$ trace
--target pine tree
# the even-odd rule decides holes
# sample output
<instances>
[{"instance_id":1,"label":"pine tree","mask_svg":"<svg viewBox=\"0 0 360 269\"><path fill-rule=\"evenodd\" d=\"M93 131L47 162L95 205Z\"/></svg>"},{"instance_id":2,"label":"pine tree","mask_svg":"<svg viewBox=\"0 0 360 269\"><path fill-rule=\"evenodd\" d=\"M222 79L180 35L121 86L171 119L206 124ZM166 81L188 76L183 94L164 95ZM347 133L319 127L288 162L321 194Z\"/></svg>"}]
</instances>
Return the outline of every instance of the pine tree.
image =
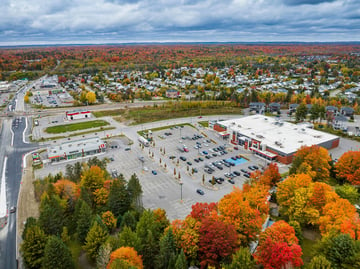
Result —
<instances>
[{"instance_id":1,"label":"pine tree","mask_svg":"<svg viewBox=\"0 0 360 269\"><path fill-rule=\"evenodd\" d=\"M127 211L129 210L130 204L130 196L128 191L125 186L125 182L122 180L116 179L118 180L114 180L110 188L110 191L108 199L108 205L111 212L117 217L122 215Z\"/></svg>"},{"instance_id":2,"label":"pine tree","mask_svg":"<svg viewBox=\"0 0 360 269\"><path fill-rule=\"evenodd\" d=\"M70 269L74 268L74 264L72 258L71 253L67 246L62 242L62 240L55 236L51 236L48 240L45 247L44 256L42 263L42 268L51 269Z\"/></svg>"},{"instance_id":3,"label":"pine tree","mask_svg":"<svg viewBox=\"0 0 360 269\"><path fill-rule=\"evenodd\" d=\"M59 235L61 234L64 221L64 209L61 203L61 199L56 195L50 195L52 196L44 195L41 201L40 208L39 225L47 234L52 235Z\"/></svg>"},{"instance_id":4,"label":"pine tree","mask_svg":"<svg viewBox=\"0 0 360 269\"><path fill-rule=\"evenodd\" d=\"M128 211L123 215L121 225L120 227L122 228L126 226L133 230L133 232L136 228L137 221L136 220L134 216L133 211Z\"/></svg>"},{"instance_id":5,"label":"pine tree","mask_svg":"<svg viewBox=\"0 0 360 269\"><path fill-rule=\"evenodd\" d=\"M156 258L156 268L169 268L169 266L176 255L176 251L177 251L175 242L172 230L173 229L169 228L160 240L160 252L158 256Z\"/></svg>"},{"instance_id":6,"label":"pine tree","mask_svg":"<svg viewBox=\"0 0 360 269\"><path fill-rule=\"evenodd\" d=\"M140 249L140 241L136 233L129 228L130 227L125 226L121 232L121 233L118 234L119 243L119 247L127 247L125 246L132 247L139 252Z\"/></svg>"},{"instance_id":7,"label":"pine tree","mask_svg":"<svg viewBox=\"0 0 360 269\"><path fill-rule=\"evenodd\" d=\"M239 247L241 248L234 254L233 253L232 261L230 265L225 268L227 269L253 269L255 264L255 263L252 258L252 256L248 248L243 247Z\"/></svg>"},{"instance_id":8,"label":"pine tree","mask_svg":"<svg viewBox=\"0 0 360 269\"><path fill-rule=\"evenodd\" d=\"M24 239L26 234L27 230L31 227L38 225L37 221L34 217L31 217L27 218L24 228L22 235L23 240Z\"/></svg>"},{"instance_id":9,"label":"pine tree","mask_svg":"<svg viewBox=\"0 0 360 269\"><path fill-rule=\"evenodd\" d=\"M133 174L130 179L127 185L127 188L130 196L131 202L134 208L141 208L142 206L142 200L141 196L142 194L142 190L141 185L137 176L135 175L137 174Z\"/></svg>"},{"instance_id":10,"label":"pine tree","mask_svg":"<svg viewBox=\"0 0 360 269\"><path fill-rule=\"evenodd\" d=\"M90 228L91 224L91 208L88 206L89 205L81 200L80 201L80 208L79 213L77 217L77 233L79 241L82 243L84 242Z\"/></svg>"},{"instance_id":11,"label":"pine tree","mask_svg":"<svg viewBox=\"0 0 360 269\"><path fill-rule=\"evenodd\" d=\"M20 248L24 262L27 268L32 269L36 269L41 268L42 260L43 260L45 247L47 240L47 238L44 232L37 224L28 228L26 232L25 236Z\"/></svg>"},{"instance_id":12,"label":"pine tree","mask_svg":"<svg viewBox=\"0 0 360 269\"><path fill-rule=\"evenodd\" d=\"M99 248L105 242L108 237L108 232L104 229L95 221L93 225L89 231L86 237L86 242L83 248L86 252L89 259L93 261L96 260Z\"/></svg>"},{"instance_id":13,"label":"pine tree","mask_svg":"<svg viewBox=\"0 0 360 269\"><path fill-rule=\"evenodd\" d=\"M183 249L181 249L181 251L176 260L175 267L175 269L186 269L188 268L187 263L184 252L183 253Z\"/></svg>"},{"instance_id":14,"label":"pine tree","mask_svg":"<svg viewBox=\"0 0 360 269\"><path fill-rule=\"evenodd\" d=\"M313 257L307 268L310 269L331 269L332 267L331 263L324 257L324 256L321 255Z\"/></svg>"}]
</instances>

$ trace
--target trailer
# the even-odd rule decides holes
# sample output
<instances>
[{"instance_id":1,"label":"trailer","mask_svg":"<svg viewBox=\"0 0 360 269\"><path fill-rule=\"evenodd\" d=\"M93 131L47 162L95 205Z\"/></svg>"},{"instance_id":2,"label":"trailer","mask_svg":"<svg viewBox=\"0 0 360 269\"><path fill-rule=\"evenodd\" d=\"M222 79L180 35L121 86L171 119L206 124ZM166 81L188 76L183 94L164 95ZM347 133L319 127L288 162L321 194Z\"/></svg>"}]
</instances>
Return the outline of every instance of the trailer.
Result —
<instances>
[{"instance_id":1,"label":"trailer","mask_svg":"<svg viewBox=\"0 0 360 269\"><path fill-rule=\"evenodd\" d=\"M139 142L146 147L149 147L150 145L149 141L145 138L141 136L138 138L138 140Z\"/></svg>"}]
</instances>

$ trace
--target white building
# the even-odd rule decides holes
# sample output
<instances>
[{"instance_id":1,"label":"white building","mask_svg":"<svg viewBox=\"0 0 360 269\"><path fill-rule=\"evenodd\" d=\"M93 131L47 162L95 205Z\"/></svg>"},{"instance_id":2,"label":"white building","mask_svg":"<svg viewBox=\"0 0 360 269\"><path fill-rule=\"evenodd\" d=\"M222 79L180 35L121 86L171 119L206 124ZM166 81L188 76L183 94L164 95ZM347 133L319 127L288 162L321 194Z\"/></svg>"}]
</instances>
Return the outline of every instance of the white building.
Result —
<instances>
[{"instance_id":1,"label":"white building","mask_svg":"<svg viewBox=\"0 0 360 269\"><path fill-rule=\"evenodd\" d=\"M91 118L91 112L88 110L73 110L71 111L66 111L66 116L67 120L71 120L82 119Z\"/></svg>"}]
</instances>

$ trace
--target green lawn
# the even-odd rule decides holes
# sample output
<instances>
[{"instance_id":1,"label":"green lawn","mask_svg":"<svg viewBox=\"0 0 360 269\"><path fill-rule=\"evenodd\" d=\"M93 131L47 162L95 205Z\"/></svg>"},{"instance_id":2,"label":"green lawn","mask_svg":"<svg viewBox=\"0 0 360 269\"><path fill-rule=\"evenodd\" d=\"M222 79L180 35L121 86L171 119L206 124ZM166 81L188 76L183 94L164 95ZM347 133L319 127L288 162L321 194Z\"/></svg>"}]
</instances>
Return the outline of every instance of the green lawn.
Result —
<instances>
[{"instance_id":1,"label":"green lawn","mask_svg":"<svg viewBox=\"0 0 360 269\"><path fill-rule=\"evenodd\" d=\"M206 128L209 126L208 121L202 121L198 122L199 124Z\"/></svg>"},{"instance_id":2,"label":"green lawn","mask_svg":"<svg viewBox=\"0 0 360 269\"><path fill-rule=\"evenodd\" d=\"M63 133L66 132L70 132L87 129L92 128L100 127L109 125L110 124L106 121L102 120L96 120L94 121L90 121L82 122L71 124L62 125L52 126L45 129L45 132L53 134Z\"/></svg>"}]
</instances>

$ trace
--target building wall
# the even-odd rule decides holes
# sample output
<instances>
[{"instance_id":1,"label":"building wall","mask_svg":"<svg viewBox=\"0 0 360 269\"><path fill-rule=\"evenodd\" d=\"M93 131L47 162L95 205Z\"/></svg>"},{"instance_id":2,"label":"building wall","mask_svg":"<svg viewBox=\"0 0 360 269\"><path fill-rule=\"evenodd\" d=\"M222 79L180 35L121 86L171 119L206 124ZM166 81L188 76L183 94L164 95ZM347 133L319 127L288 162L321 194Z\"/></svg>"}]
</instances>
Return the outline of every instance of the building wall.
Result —
<instances>
[{"instance_id":1,"label":"building wall","mask_svg":"<svg viewBox=\"0 0 360 269\"><path fill-rule=\"evenodd\" d=\"M88 113L79 113L77 114L71 115L67 115L67 119L70 120L82 119L86 118L90 118L90 115L92 114Z\"/></svg>"}]
</instances>

